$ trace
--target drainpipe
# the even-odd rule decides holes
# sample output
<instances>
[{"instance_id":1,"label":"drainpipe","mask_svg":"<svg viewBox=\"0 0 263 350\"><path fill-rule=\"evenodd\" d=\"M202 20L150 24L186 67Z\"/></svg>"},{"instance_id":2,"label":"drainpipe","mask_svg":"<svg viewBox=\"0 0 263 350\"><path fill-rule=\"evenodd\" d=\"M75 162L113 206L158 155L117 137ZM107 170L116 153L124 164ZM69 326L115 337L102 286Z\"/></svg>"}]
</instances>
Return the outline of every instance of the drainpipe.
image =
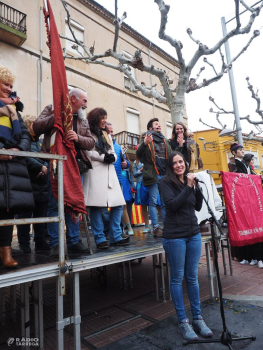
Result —
<instances>
[{"instance_id":1,"label":"drainpipe","mask_svg":"<svg viewBox=\"0 0 263 350\"><path fill-rule=\"evenodd\" d=\"M43 61L43 43L42 39L43 35L43 11L42 0L40 0L40 25L39 29L40 35L40 44L39 48L40 52L39 64L40 72L39 76L40 80L40 112L42 111L43 107L43 73L42 75L43 71L42 65ZM38 113L37 115L39 115Z\"/></svg>"},{"instance_id":2,"label":"drainpipe","mask_svg":"<svg viewBox=\"0 0 263 350\"><path fill-rule=\"evenodd\" d=\"M152 45L150 41L150 44L148 48L148 61L150 66L151 66L151 62L150 51L151 45ZM153 97L152 96L153 110L153 114L154 118L156 117L155 114L155 101ZM151 87L153 86L152 79L152 74L150 74L150 77Z\"/></svg>"}]
</instances>

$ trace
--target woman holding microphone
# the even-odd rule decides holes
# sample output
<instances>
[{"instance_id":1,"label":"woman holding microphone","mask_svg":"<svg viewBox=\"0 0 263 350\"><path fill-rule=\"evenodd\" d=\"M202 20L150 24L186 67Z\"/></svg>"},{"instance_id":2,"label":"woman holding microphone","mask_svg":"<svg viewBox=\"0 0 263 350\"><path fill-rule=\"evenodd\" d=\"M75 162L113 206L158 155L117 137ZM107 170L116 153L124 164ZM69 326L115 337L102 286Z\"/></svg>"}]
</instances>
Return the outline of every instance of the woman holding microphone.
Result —
<instances>
[{"instance_id":1,"label":"woman holding microphone","mask_svg":"<svg viewBox=\"0 0 263 350\"><path fill-rule=\"evenodd\" d=\"M178 152L172 152L167 161L166 174L162 179L160 183L160 188L166 208L166 215L164 223L163 236L163 244L170 267L171 278L170 281L170 289L179 324L178 330L182 335L185 340L198 340L197 332L204 337L210 337L213 333L206 325L201 315L199 290L198 275L198 267L201 254L201 236L195 210L200 211L202 204L202 195L195 187L195 174L189 172L189 168L183 155ZM183 298L183 291L182 284L184 276L186 281L187 291L191 307L193 320L191 326L186 316Z\"/></svg>"}]
</instances>

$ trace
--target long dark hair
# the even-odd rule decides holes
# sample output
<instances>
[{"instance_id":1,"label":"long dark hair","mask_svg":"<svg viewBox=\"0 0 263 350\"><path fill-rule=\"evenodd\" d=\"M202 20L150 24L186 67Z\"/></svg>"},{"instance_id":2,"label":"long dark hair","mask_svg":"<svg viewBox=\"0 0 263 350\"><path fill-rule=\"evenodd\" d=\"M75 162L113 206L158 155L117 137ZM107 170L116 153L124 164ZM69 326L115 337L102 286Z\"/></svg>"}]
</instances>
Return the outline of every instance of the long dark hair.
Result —
<instances>
[{"instance_id":1,"label":"long dark hair","mask_svg":"<svg viewBox=\"0 0 263 350\"><path fill-rule=\"evenodd\" d=\"M105 116L107 116L107 111L102 108L97 107L97 108L92 109L88 114L87 117L89 124L91 133L92 133L98 136L100 135L100 131L99 126L100 120L104 119Z\"/></svg>"},{"instance_id":2,"label":"long dark hair","mask_svg":"<svg viewBox=\"0 0 263 350\"><path fill-rule=\"evenodd\" d=\"M183 186L182 182L179 180L176 174L174 174L173 169L173 158L178 155L178 156L182 157L183 160L185 165L185 170L184 175L185 177L188 172L189 174L189 168L188 164L185 159L185 158L180 152L176 151L173 151L168 157L166 163L166 176L169 181L179 187Z\"/></svg>"},{"instance_id":3,"label":"long dark hair","mask_svg":"<svg viewBox=\"0 0 263 350\"><path fill-rule=\"evenodd\" d=\"M186 125L182 122L178 121L179 122L174 123L172 131L171 141L172 140L177 138L176 130L175 132L176 126L177 125L181 125L183 127L184 131L183 135L185 136L183 137L189 137L189 133L190 134L188 130Z\"/></svg>"}]
</instances>

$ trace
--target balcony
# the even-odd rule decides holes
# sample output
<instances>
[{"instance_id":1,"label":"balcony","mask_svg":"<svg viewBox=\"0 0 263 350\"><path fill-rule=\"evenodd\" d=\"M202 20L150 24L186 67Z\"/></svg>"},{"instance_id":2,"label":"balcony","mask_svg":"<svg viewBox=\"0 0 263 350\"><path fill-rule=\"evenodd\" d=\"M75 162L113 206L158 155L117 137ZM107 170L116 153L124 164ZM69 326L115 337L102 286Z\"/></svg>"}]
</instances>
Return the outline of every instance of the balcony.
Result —
<instances>
[{"instance_id":1,"label":"balcony","mask_svg":"<svg viewBox=\"0 0 263 350\"><path fill-rule=\"evenodd\" d=\"M23 13L7 5L0 1L0 41L6 42L13 45L20 46L24 43L27 38L26 31L27 31L26 26L26 14Z\"/></svg>"},{"instance_id":2,"label":"balcony","mask_svg":"<svg viewBox=\"0 0 263 350\"><path fill-rule=\"evenodd\" d=\"M139 143L140 139L140 135L129 132L123 131L122 132L115 134L114 137L116 138L116 142L121 145L123 145L130 150L134 150L135 148Z\"/></svg>"}]
</instances>

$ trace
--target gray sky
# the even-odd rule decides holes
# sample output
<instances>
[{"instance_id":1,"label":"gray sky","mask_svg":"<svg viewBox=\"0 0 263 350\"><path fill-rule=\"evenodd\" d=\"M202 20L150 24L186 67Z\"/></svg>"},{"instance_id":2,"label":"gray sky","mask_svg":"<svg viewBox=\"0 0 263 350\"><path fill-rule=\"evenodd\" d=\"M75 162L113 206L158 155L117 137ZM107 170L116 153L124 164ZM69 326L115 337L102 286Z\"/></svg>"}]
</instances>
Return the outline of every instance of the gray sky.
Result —
<instances>
[{"instance_id":1,"label":"gray sky","mask_svg":"<svg viewBox=\"0 0 263 350\"><path fill-rule=\"evenodd\" d=\"M234 0L166 0L165 3L170 5L170 11L168 15L168 23L166 29L166 33L183 43L183 56L188 63L198 46L186 35L186 28L192 28L193 36L209 47L213 47L222 36L221 17L225 17L227 21L234 16ZM251 94L247 87L246 77L249 76L251 84L259 90L259 97L263 97L263 76L262 72L263 52L263 34L261 29L261 35L253 41L248 50L235 62L233 66L240 117L250 114L255 121L261 118L255 113L256 105L255 100L250 99ZM227 110L233 110L230 89L228 73L221 80L197 91L192 92L186 95L186 103L189 127L192 131L208 129L198 121L200 116L205 123L220 127L215 118L215 114L209 113L209 109L213 106L208 99L211 94L215 99L219 106ZM118 0L119 18L126 10L127 16L125 22L171 55L176 58L176 52L169 44L158 38L160 15L157 4L152 0ZM246 44L251 36L250 33L230 40L231 57L234 57ZM202 65L206 67L200 79L212 77L212 68L204 64L202 57L197 64L192 76L195 77ZM115 0L95 0L114 14ZM208 60L215 65L217 71L221 70L219 53L212 56L208 56ZM227 127L232 128L234 119L230 114L220 118ZM263 9L251 29L260 29L263 25ZM246 121L242 121L243 132L250 132L254 127ZM240 17L242 26L246 24L249 16L245 14ZM227 25L228 32L233 28L235 20ZM248 5L254 4L258 0L247 0ZM239 8L243 10L243 5Z\"/></svg>"}]
</instances>

